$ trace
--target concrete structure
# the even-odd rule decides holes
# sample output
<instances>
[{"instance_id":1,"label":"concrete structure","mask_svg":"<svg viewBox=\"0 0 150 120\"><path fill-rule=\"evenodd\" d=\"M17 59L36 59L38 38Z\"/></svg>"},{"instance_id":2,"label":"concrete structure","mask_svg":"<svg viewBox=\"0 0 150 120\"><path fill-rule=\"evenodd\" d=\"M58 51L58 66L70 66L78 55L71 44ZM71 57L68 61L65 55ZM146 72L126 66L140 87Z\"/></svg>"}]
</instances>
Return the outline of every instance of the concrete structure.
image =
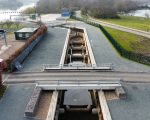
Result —
<instances>
[{"instance_id":1,"label":"concrete structure","mask_svg":"<svg viewBox=\"0 0 150 120\"><path fill-rule=\"evenodd\" d=\"M43 40L34 50L24 62L24 66L25 66L21 72L9 74L8 79L4 80L4 83L10 85L5 94L3 99L0 102L0 119L9 120L33 120L37 118L24 118L24 112L27 104L33 92L35 85L28 85L29 84L38 82L37 87L48 87L44 90L61 90L59 91L54 91L51 99L47 116L47 120L52 120L56 119L64 113L64 109L58 109L62 107L60 103L65 89L74 89L73 91L77 89L96 89L91 92L93 96L95 103L98 94L98 103L100 104L96 105L97 103L92 104L94 109L90 109L90 111L96 111L92 113L101 114L104 120L122 120L126 119L131 120L148 120L150 117L148 113L150 104L149 101L149 90L150 92L149 84L139 84L136 82L150 82L150 73L149 75L150 69L148 66L143 65L126 60L120 57L108 42L104 35L96 28L79 22L75 25L86 28L88 41L91 47L89 52L93 52L93 57L97 66L98 64L113 63L113 71L107 71L103 72L92 68L84 70L77 69L71 70L65 70L60 68L50 71L42 72L42 64L50 64L58 66L64 66L67 50L65 53L63 50L63 46L66 51L68 46L65 42L65 38L68 39L67 30L63 28L50 28L46 36ZM107 96L104 91L100 90L109 87L108 91L114 84L113 92L117 97L117 99L108 100ZM126 94L126 99L118 99L124 94ZM73 44L78 44L79 41L72 41ZM116 80L124 80L120 83L116 83ZM21 83L27 83L27 85L17 85ZM123 86L124 90L119 88ZM82 40L81 44L85 44ZM93 63L92 67L95 65ZM97 107L99 105L100 108ZM99 113L98 111L102 111ZM10 113L8 116L8 112Z\"/></svg>"}]
</instances>

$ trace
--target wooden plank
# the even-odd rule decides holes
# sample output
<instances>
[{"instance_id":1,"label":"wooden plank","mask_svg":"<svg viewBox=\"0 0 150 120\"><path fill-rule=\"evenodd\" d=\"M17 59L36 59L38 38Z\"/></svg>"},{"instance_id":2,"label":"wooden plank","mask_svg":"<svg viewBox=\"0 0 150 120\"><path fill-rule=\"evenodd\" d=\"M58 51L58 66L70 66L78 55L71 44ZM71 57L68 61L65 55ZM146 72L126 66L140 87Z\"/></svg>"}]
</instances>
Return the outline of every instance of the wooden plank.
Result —
<instances>
[{"instance_id":1,"label":"wooden plank","mask_svg":"<svg viewBox=\"0 0 150 120\"><path fill-rule=\"evenodd\" d=\"M102 111L103 119L106 120L112 120L111 116L107 103L105 96L103 91L99 91L98 94L100 105Z\"/></svg>"},{"instance_id":2,"label":"wooden plank","mask_svg":"<svg viewBox=\"0 0 150 120\"><path fill-rule=\"evenodd\" d=\"M54 91L52 96L50 105L49 109L46 120L54 120L55 116L56 108L57 107L58 95L59 94L58 91Z\"/></svg>"}]
</instances>

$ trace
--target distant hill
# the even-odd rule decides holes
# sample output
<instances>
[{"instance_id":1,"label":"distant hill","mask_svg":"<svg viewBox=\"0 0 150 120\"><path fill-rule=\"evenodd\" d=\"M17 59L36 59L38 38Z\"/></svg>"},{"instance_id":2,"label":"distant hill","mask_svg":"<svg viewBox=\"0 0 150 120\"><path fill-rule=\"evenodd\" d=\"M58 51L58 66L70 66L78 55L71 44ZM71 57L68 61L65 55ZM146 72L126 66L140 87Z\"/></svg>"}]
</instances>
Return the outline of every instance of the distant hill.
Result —
<instances>
[{"instance_id":1,"label":"distant hill","mask_svg":"<svg viewBox=\"0 0 150 120\"><path fill-rule=\"evenodd\" d=\"M13 3L12 0L0 0L0 9L17 9L17 8L22 6L23 4L20 2L16 0L13 0Z\"/></svg>"}]
</instances>

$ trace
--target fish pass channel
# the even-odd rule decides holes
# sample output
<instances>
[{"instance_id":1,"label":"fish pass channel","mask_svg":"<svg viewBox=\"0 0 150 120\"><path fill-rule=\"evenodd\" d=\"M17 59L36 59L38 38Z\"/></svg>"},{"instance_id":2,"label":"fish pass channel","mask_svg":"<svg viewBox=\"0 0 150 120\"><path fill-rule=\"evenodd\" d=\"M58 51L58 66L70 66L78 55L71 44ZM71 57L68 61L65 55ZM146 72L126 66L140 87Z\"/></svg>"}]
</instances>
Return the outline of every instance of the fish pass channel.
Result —
<instances>
[{"instance_id":1,"label":"fish pass channel","mask_svg":"<svg viewBox=\"0 0 150 120\"><path fill-rule=\"evenodd\" d=\"M104 64L97 66L92 50L88 36L85 28L75 28L73 27L69 29L68 32L65 43L64 48L62 54L62 55L59 66L57 65L44 64L43 67L43 71L58 70L92 70L94 69L99 70L112 70L112 64Z\"/></svg>"},{"instance_id":2,"label":"fish pass channel","mask_svg":"<svg viewBox=\"0 0 150 120\"><path fill-rule=\"evenodd\" d=\"M79 89L73 89L67 87L63 89L60 88L55 97L52 104L49 109L48 115L47 116L47 120L54 120L52 119L59 120L77 120L75 119L81 120L85 120L83 119L90 120L103 120L102 113L100 112L100 108L98 100L98 91L96 90L81 89L77 87ZM86 29L78 28L70 28L67 35L66 40L64 47L64 48L60 62L60 64L58 67L49 65L43 65L43 69L44 71L55 70L78 70L91 69L91 70L95 69L108 70L106 69L111 70L110 66L105 66L97 67L95 60L90 43L86 31ZM41 83L37 86L40 87L44 90L48 90L55 86L57 90L61 86L61 82L59 82L59 86L55 85L55 83L51 83L47 81L44 83L42 80ZM65 83L69 86L69 85L66 81ZM48 83L50 83L50 86L48 86Z\"/></svg>"}]
</instances>

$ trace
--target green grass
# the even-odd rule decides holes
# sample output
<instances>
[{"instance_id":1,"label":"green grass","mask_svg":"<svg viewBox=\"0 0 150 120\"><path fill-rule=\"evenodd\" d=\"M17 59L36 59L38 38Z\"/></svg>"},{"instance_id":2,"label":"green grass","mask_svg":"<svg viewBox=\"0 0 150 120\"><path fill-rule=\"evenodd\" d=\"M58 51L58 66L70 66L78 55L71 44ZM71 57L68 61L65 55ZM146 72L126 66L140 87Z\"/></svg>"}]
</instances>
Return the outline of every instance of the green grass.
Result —
<instances>
[{"instance_id":1,"label":"green grass","mask_svg":"<svg viewBox=\"0 0 150 120\"><path fill-rule=\"evenodd\" d=\"M70 18L68 19L66 20L68 21L77 21L74 19Z\"/></svg>"},{"instance_id":2,"label":"green grass","mask_svg":"<svg viewBox=\"0 0 150 120\"><path fill-rule=\"evenodd\" d=\"M125 32L119 30L111 29L113 28L104 27L109 34L125 49L129 51L136 52L134 53L139 53L147 55L150 55L150 40L147 38L133 34Z\"/></svg>"},{"instance_id":3,"label":"green grass","mask_svg":"<svg viewBox=\"0 0 150 120\"><path fill-rule=\"evenodd\" d=\"M6 89L6 86L0 86L0 100L2 98Z\"/></svg>"},{"instance_id":4,"label":"green grass","mask_svg":"<svg viewBox=\"0 0 150 120\"><path fill-rule=\"evenodd\" d=\"M4 29L8 31L9 30L18 30L24 27L23 23L22 25L21 23L17 28L16 24L12 24L10 28L8 28L8 27L5 23L2 27L2 25L0 25L0 28Z\"/></svg>"},{"instance_id":5,"label":"green grass","mask_svg":"<svg viewBox=\"0 0 150 120\"><path fill-rule=\"evenodd\" d=\"M133 28L146 31L150 31L150 18L135 17L133 16L126 16L120 15L120 19L99 19L103 21L112 23L124 26Z\"/></svg>"}]
</instances>

